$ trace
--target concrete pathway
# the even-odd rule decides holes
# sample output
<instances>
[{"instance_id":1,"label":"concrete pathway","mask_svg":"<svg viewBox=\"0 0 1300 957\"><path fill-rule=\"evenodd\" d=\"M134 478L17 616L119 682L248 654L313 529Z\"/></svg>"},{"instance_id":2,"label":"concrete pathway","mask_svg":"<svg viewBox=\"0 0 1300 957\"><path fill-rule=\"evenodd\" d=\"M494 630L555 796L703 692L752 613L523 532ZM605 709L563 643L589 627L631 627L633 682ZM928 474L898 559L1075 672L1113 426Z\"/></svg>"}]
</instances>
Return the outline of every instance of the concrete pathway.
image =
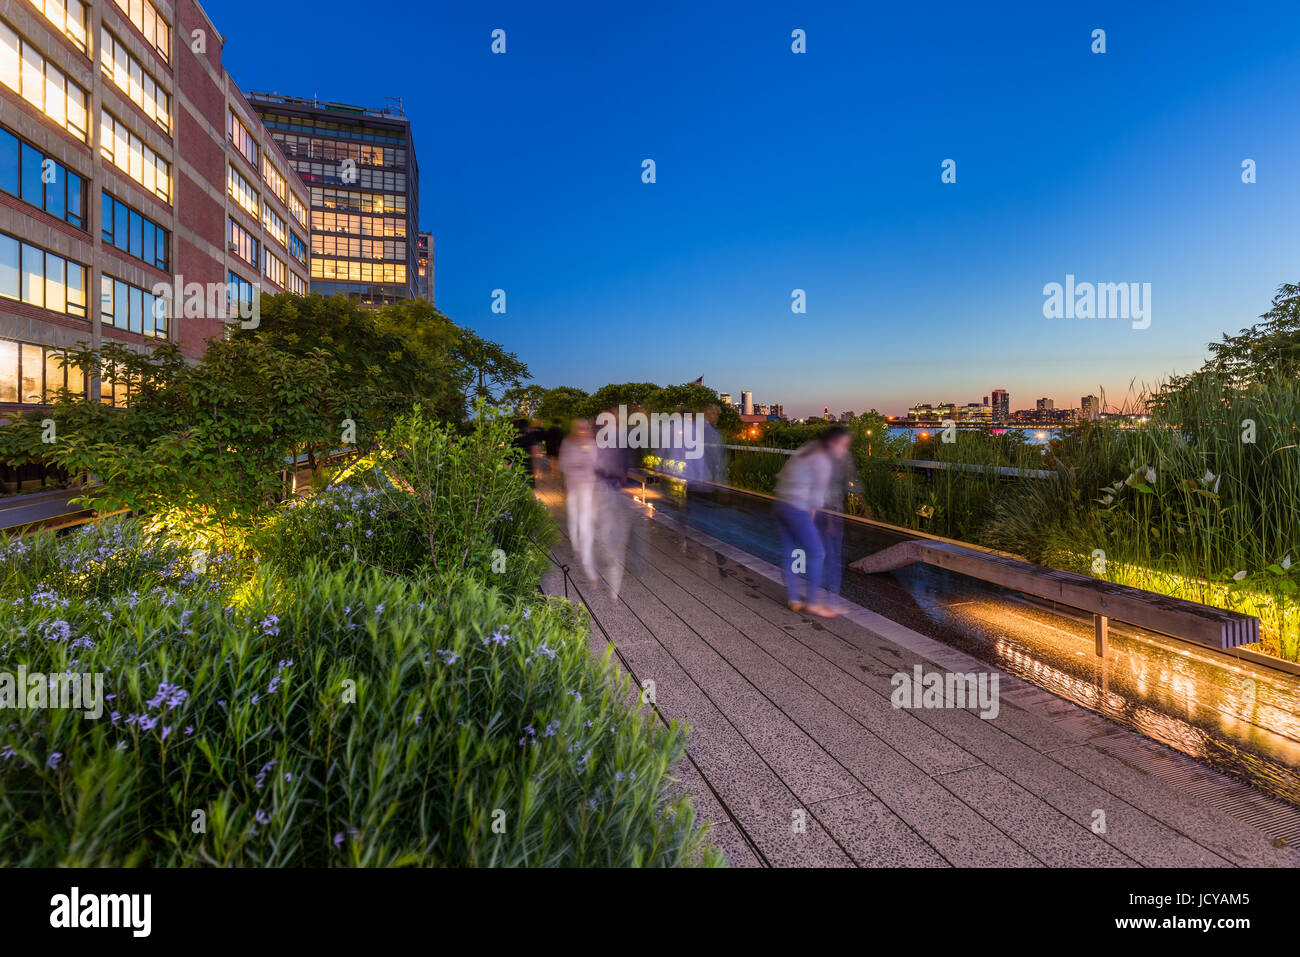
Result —
<instances>
[{"instance_id":1,"label":"concrete pathway","mask_svg":"<svg viewBox=\"0 0 1300 957\"><path fill-rule=\"evenodd\" d=\"M1086 867L1300 865L1300 850L1275 847L1265 834L1121 758L1135 747L1165 747L1000 671L998 714L987 720L974 708L894 708L891 677L902 672L995 674L988 665L862 608L831 622L787 610L777 568L638 505L624 583L617 603L610 600L607 584L588 585L562 539L554 553L571 567L571 584L586 598L638 684L653 680L657 710L690 725L688 756L676 773L733 866ZM543 584L549 593L564 594L564 578L556 570ZM562 518L562 498L544 489L542 497ZM606 639L593 627L592 654L604 654Z\"/></svg>"}]
</instances>

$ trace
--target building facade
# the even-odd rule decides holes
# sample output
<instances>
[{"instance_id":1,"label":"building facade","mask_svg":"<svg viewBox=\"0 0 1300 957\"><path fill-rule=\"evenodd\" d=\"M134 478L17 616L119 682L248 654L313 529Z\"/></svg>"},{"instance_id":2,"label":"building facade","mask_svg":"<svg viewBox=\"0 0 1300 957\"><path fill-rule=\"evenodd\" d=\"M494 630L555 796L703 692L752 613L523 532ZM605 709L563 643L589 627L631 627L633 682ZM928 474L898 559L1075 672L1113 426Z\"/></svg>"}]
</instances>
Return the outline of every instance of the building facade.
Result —
<instances>
[{"instance_id":1,"label":"building facade","mask_svg":"<svg viewBox=\"0 0 1300 957\"><path fill-rule=\"evenodd\" d=\"M1009 393L1002 389L993 389L991 395L992 424L1005 424L1009 422L1010 412Z\"/></svg>"},{"instance_id":2,"label":"building facade","mask_svg":"<svg viewBox=\"0 0 1300 957\"><path fill-rule=\"evenodd\" d=\"M311 291L325 295L341 294L371 305L419 298L419 173L410 125L400 108L372 109L267 93L252 93L248 99L287 156L291 165L311 190ZM428 299L432 301L432 246L430 241Z\"/></svg>"},{"instance_id":3,"label":"building facade","mask_svg":"<svg viewBox=\"0 0 1300 957\"><path fill-rule=\"evenodd\" d=\"M1081 396L1080 403L1080 418L1085 420L1094 421L1098 421L1101 417L1101 411L1100 400L1096 395Z\"/></svg>"},{"instance_id":4,"label":"building facade","mask_svg":"<svg viewBox=\"0 0 1300 957\"><path fill-rule=\"evenodd\" d=\"M418 239L417 250L417 297L433 304L435 300L434 295L434 241L431 233L421 232Z\"/></svg>"},{"instance_id":5,"label":"building facade","mask_svg":"<svg viewBox=\"0 0 1300 957\"><path fill-rule=\"evenodd\" d=\"M67 349L113 341L143 350L166 340L196 358L209 338L223 335L241 303L251 306L257 291L305 293L310 274L308 192L221 65L223 38L195 0L12 0L0 9L0 417L47 402L61 387L120 407L129 401L129 384L61 367L58 358Z\"/></svg>"}]
</instances>

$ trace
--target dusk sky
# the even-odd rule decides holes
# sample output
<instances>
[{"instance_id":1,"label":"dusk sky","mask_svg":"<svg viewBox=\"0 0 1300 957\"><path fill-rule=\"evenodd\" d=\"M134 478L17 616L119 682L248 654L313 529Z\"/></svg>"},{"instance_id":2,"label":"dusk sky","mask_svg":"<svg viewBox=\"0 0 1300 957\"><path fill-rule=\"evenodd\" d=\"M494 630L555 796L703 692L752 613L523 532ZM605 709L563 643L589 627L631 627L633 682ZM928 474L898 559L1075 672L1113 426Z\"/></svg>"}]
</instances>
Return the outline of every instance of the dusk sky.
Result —
<instances>
[{"instance_id":1,"label":"dusk sky","mask_svg":"<svg viewBox=\"0 0 1300 957\"><path fill-rule=\"evenodd\" d=\"M1130 387L1199 366L1208 342L1255 321L1281 282L1300 279L1300 11L1294 3L1222 4L924 4L846 8L798 3L406 4L391 9L322 0L304 8L241 0L203 0L226 43L224 65L243 88L380 107L399 96L413 125L421 171L422 223L436 238L436 303L448 316L519 353L539 384L595 388L608 382L703 380L718 390L784 404L787 415L874 408L895 415L917 401L975 402L998 386L1010 390L1013 410L1044 394L1064 408L1101 389L1118 405ZM1127 319L1045 319L1043 287L1069 274L1081 281L1151 283L1151 326L1135 330ZM795 288L807 290L807 314L790 312ZM495 28L506 30L506 55L489 50ZM941 183L943 160L956 160L956 184ZM794 29L806 30L807 53L790 51ZM657 183L642 183L642 160L656 161ZM507 314L490 311L496 288L506 290ZM1106 32L1106 53L1091 53L1093 29ZM1258 182L1242 183L1244 159L1256 161Z\"/></svg>"}]
</instances>

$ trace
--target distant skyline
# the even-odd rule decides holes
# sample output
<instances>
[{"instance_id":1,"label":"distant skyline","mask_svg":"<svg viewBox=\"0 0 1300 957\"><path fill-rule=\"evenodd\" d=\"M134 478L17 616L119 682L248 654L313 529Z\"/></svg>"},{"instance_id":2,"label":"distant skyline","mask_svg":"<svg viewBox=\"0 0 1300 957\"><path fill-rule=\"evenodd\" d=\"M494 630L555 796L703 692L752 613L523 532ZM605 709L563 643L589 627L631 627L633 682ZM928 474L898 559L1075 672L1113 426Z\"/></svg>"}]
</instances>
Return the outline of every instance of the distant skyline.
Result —
<instances>
[{"instance_id":1,"label":"distant skyline","mask_svg":"<svg viewBox=\"0 0 1300 957\"><path fill-rule=\"evenodd\" d=\"M396 16L359 16L355 4L321 0L310 13L244 0L207 0L205 6L227 38L225 65L240 86L380 107L400 96L414 127L422 175L423 224L436 238L437 303L450 317L518 353L541 385L592 388L619 381L689 382L702 373L709 385L782 403L790 416L868 407L898 415L914 402L979 398L999 382L1016 397L1101 395L1119 405L1127 391L1200 366L1208 343L1254 322L1281 283L1300 274L1297 90L1300 86L1300 9L1277 1L1251 5L1248 13L1214 4L1070 6L1014 3L995 8L953 4L842 10L761 1L721 9L680 2L621 7L590 3L407 6ZM1150 283L1150 326L1138 329L1126 319L1044 318L1044 287L1069 276L1096 283ZM490 52L492 30L506 30L507 53ZM790 52L795 28L807 31L807 53ZM807 314L790 312L795 289L806 291ZM940 182L945 159L956 160L956 183ZM1090 52L1096 28L1106 30L1106 53ZM644 159L655 160L657 182L642 183ZM506 314L491 312L495 289L506 292ZM1257 183L1242 183L1245 160L1255 163Z\"/></svg>"},{"instance_id":2,"label":"distant skyline","mask_svg":"<svg viewBox=\"0 0 1300 957\"><path fill-rule=\"evenodd\" d=\"M848 410L860 415L873 409L886 416L905 417L913 405L926 403L937 405L950 402L959 406L973 402L980 403L985 395L991 395L994 388L1005 388L1010 397L1010 411L1035 409L1038 398L1048 398L1053 400L1055 409L1079 409L1082 396L1095 395L1102 399L1102 392L1096 389L1083 392L1069 399L1048 394L1039 393L1021 401L1016 391L1002 386L994 386L973 397L958 398L934 396L922 396L908 401L900 408L884 408L867 400L840 406L830 405L829 412L838 416ZM729 394L734 404L740 406L742 391L753 391L755 405L782 405L787 418L805 418L822 415L825 403L798 413L792 411L790 405L779 397L767 397L760 389L730 389L711 383L707 374L704 378L704 384L721 394ZM1113 396L1109 393L1105 396L1107 412L1124 405L1122 396Z\"/></svg>"}]
</instances>

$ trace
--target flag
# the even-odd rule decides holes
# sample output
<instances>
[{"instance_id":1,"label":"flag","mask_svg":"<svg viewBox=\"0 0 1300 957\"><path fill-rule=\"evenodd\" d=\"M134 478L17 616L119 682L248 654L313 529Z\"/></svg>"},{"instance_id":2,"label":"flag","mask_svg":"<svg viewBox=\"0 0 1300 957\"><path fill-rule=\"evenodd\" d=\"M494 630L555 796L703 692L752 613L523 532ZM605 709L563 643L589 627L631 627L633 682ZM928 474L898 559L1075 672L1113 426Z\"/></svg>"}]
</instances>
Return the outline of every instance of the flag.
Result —
<instances>
[{"instance_id":1,"label":"flag","mask_svg":"<svg viewBox=\"0 0 1300 957\"><path fill-rule=\"evenodd\" d=\"M702 375L691 383L691 385L696 385L703 386L703 376Z\"/></svg>"}]
</instances>

